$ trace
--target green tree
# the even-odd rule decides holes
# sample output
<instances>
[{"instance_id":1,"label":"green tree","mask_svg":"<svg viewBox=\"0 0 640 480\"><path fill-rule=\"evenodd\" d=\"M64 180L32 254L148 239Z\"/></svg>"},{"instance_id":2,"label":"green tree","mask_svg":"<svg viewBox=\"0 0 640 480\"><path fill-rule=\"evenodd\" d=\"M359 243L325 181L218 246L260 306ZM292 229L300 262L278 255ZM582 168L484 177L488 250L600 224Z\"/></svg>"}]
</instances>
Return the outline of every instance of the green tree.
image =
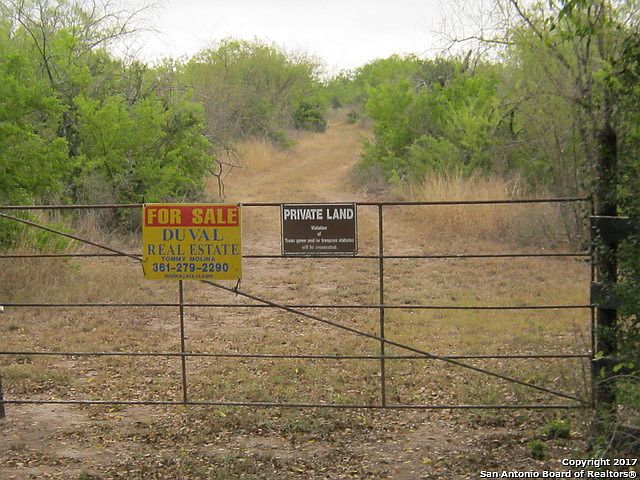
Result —
<instances>
[{"instance_id":1,"label":"green tree","mask_svg":"<svg viewBox=\"0 0 640 480\"><path fill-rule=\"evenodd\" d=\"M315 60L303 55L295 55L259 41L245 41L228 39L222 41L214 48L204 50L185 64L182 73L185 82L195 89L196 97L205 107L208 133L219 144L230 145L238 139L254 135L266 136L277 142L284 140L284 128L294 127L294 113L301 107L301 102L316 98L312 103L319 103L320 84L319 80L320 66Z\"/></svg>"},{"instance_id":2,"label":"green tree","mask_svg":"<svg viewBox=\"0 0 640 480\"><path fill-rule=\"evenodd\" d=\"M632 417L637 419L640 412L640 226L640 166L640 36L627 38L618 66L620 72L615 80L622 110L621 121L625 126L624 146L619 155L618 200L620 209L623 214L629 216L636 229L633 235L622 243L618 251L619 267L616 293L622 300L619 313L617 337L619 354L618 361L614 368L616 376L616 399L628 414L623 421L623 428L616 424L611 432L618 436L616 444L632 449L640 442L637 430L640 425L635 421L636 431L625 429Z\"/></svg>"},{"instance_id":3,"label":"green tree","mask_svg":"<svg viewBox=\"0 0 640 480\"><path fill-rule=\"evenodd\" d=\"M100 100L81 96L76 99L80 144L78 159L80 170L78 186L84 199L95 201L97 195L103 195L102 200L119 202L162 201L198 198L203 190L203 180L211 164L211 158L208 152L210 145L201 132L204 127L204 114L201 106L190 102L167 105L154 95L149 95L129 106L123 96L113 96Z\"/></svg>"},{"instance_id":4,"label":"green tree","mask_svg":"<svg viewBox=\"0 0 640 480\"><path fill-rule=\"evenodd\" d=\"M510 31L512 62L520 72L515 116L523 116L521 140L530 144L534 155L548 162L555 190L561 194L595 193L597 215L616 215L620 212L630 214L637 222L638 164L637 50L640 25L637 1L583 0L567 0L551 1L526 9L516 0L510 0L521 22ZM618 288L624 300L618 319L608 310L598 310L598 354L605 357L599 378L598 399L602 401L598 425L613 427L610 434L626 421L617 415L618 405L638 409L640 400L637 371L638 321L638 239L632 237L617 250L603 245L597 249L598 281L613 289L618 276ZM619 275L610 259L617 257L620 261ZM535 125L544 126L546 136L535 131ZM605 443L613 444L610 437Z\"/></svg>"},{"instance_id":5,"label":"green tree","mask_svg":"<svg viewBox=\"0 0 640 480\"><path fill-rule=\"evenodd\" d=\"M366 103L370 89L379 87L383 84L408 82L417 84L422 75L422 68L423 62L414 55L407 56L393 55L386 58L377 59L354 70L343 71L328 80L325 85L325 93L333 107L344 106L360 107Z\"/></svg>"},{"instance_id":6,"label":"green tree","mask_svg":"<svg viewBox=\"0 0 640 480\"><path fill-rule=\"evenodd\" d=\"M0 6L0 134L0 168L2 172L0 200L4 202L31 202L50 201L55 193L57 201L95 202L126 202L195 199L202 195L204 178L214 162L212 143L205 136L204 109L193 100L189 89L179 82L177 67L171 61L152 69L139 62L115 58L105 48L134 30L134 21L140 11L117 11L111 2L88 4L80 1L50 0L4 1Z\"/></svg>"},{"instance_id":7,"label":"green tree","mask_svg":"<svg viewBox=\"0 0 640 480\"><path fill-rule=\"evenodd\" d=\"M20 48L20 42L12 42L9 25L5 20L0 28L0 202L4 204L28 202L62 193L61 180L69 169L69 163L65 140L57 137L57 130L64 108L48 84L35 75L35 61Z\"/></svg>"}]
</instances>

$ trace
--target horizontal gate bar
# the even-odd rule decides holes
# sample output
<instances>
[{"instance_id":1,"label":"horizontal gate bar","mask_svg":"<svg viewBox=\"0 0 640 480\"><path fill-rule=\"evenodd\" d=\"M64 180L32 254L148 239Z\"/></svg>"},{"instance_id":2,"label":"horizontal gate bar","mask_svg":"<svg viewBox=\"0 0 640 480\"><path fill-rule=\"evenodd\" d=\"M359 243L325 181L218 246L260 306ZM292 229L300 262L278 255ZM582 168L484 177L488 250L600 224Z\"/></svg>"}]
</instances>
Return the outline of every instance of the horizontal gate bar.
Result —
<instances>
[{"instance_id":1,"label":"horizontal gate bar","mask_svg":"<svg viewBox=\"0 0 640 480\"><path fill-rule=\"evenodd\" d=\"M559 197L557 198L544 198L512 199L508 200L502 199L473 200L453 201L424 201L394 202L390 201L384 202L372 202L368 201L362 202L339 202L342 203L353 203L357 206L435 206L458 205L484 205L507 204L525 204L548 203L573 203L590 201L591 197ZM240 204L245 207L279 207L283 204L275 202L248 202ZM325 204L327 202L308 202L304 205Z\"/></svg>"},{"instance_id":2,"label":"horizontal gate bar","mask_svg":"<svg viewBox=\"0 0 640 480\"><path fill-rule=\"evenodd\" d=\"M224 303L214 304L192 303L183 303L183 307L212 308L274 308L279 309L283 307L305 309L378 309L423 310L539 310L572 309L589 309L594 306L590 304L562 305L539 305L517 306L447 306L425 305L363 304L302 304L298 305L286 304L275 305L261 304L228 304ZM3 307L22 308L30 307L45 308L64 308L109 307L180 307L180 303L60 303L9 303L3 302Z\"/></svg>"},{"instance_id":3,"label":"horizontal gate bar","mask_svg":"<svg viewBox=\"0 0 640 480\"><path fill-rule=\"evenodd\" d=\"M364 355L295 354L245 353L182 352L134 352L130 351L76 352L42 351L0 351L0 355L39 356L129 356L194 357L239 358L287 359L366 360L379 360L383 358L393 360L428 360L431 358L420 355ZM442 358L457 359L560 359L591 358L591 353L552 354L542 353L540 354L514 354L492 355L485 354L471 355L437 355Z\"/></svg>"},{"instance_id":4,"label":"horizontal gate bar","mask_svg":"<svg viewBox=\"0 0 640 480\"><path fill-rule=\"evenodd\" d=\"M322 258L342 258L382 259L473 259L496 258L510 258L565 257L590 257L590 253L586 252L570 252L568 253L513 253L491 254L476 253L470 254L393 254L377 255L373 254L349 256L341 255L323 255ZM295 258L318 259L321 258L308 255L287 255L265 254L260 255L256 254L246 254L243 258L259 259L284 258Z\"/></svg>"},{"instance_id":5,"label":"horizontal gate bar","mask_svg":"<svg viewBox=\"0 0 640 480\"><path fill-rule=\"evenodd\" d=\"M478 409L496 409L509 410L526 409L530 410L541 409L580 409L589 408L588 404L482 404L478 405L468 404L425 405L419 404L388 404L384 405L378 404L340 404L318 403L288 403L272 402L194 401L183 402L171 401L138 401L134 400L130 401L118 400L111 401L107 400L30 400L24 399L6 400L2 403L9 404L49 404L72 405L137 405L160 406L203 406L252 407L312 408L349 409L383 409L396 410L400 409L407 410L413 409L418 410Z\"/></svg>"},{"instance_id":6,"label":"horizontal gate bar","mask_svg":"<svg viewBox=\"0 0 640 480\"><path fill-rule=\"evenodd\" d=\"M453 259L515 258L542 258L551 257L590 258L591 254L587 252L576 252L574 253L518 253L496 254L446 254L424 255L355 255L351 256L339 255L323 255L321 257L306 255L250 254L242 255L242 258L253 259L311 259L315 260L338 259ZM72 258L79 257L132 257L136 256L141 257L141 255L137 253L116 254L110 253L38 253L36 254L0 254L0 259L33 258Z\"/></svg>"},{"instance_id":7,"label":"horizontal gate bar","mask_svg":"<svg viewBox=\"0 0 640 480\"><path fill-rule=\"evenodd\" d=\"M77 204L63 205L10 205L0 206L0 210L57 210L76 209L80 210L97 209L109 209L113 208L118 209L141 208L144 204L136 203L129 204L97 204L81 205Z\"/></svg>"},{"instance_id":8,"label":"horizontal gate bar","mask_svg":"<svg viewBox=\"0 0 640 480\"><path fill-rule=\"evenodd\" d=\"M517 199L498 199L476 200L448 201L424 201L402 202L339 202L342 203L352 203L358 206L428 206L451 205L481 205L504 204L524 204L547 203L560 203L581 202L590 201L591 197L560 197L556 198L539 198ZM52 210L75 209L94 209L117 208L140 208L145 204L141 203L125 204L61 205L10 205L0 206L0 210ZM245 207L281 207L284 203L270 202L248 202L239 204ZM326 204L326 202L308 202L309 205L318 204Z\"/></svg>"}]
</instances>

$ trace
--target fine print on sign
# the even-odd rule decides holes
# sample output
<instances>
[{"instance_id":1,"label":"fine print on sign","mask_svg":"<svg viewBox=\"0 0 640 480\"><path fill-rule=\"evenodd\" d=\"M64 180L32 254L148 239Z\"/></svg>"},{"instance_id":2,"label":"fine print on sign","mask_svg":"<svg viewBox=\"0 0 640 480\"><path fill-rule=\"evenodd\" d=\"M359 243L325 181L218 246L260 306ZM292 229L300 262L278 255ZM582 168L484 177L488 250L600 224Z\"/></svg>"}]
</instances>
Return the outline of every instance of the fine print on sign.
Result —
<instances>
[{"instance_id":1,"label":"fine print on sign","mask_svg":"<svg viewBox=\"0 0 640 480\"><path fill-rule=\"evenodd\" d=\"M355 204L284 204L281 209L282 235L282 254L287 255L333 255L337 254L352 255L357 253L357 210Z\"/></svg>"},{"instance_id":2,"label":"fine print on sign","mask_svg":"<svg viewBox=\"0 0 640 480\"><path fill-rule=\"evenodd\" d=\"M240 207L236 205L204 204L145 204L143 208L142 236L143 250L142 264L145 278L152 279L194 280L217 279L221 280L241 278L242 270Z\"/></svg>"}]
</instances>

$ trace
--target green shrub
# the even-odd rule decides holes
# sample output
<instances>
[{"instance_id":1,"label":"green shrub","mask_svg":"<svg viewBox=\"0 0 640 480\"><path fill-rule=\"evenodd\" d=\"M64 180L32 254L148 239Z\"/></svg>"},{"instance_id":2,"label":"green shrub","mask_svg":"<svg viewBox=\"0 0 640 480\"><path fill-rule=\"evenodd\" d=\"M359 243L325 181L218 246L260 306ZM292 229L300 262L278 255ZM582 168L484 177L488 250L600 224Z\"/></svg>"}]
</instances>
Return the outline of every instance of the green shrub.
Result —
<instances>
[{"instance_id":1,"label":"green shrub","mask_svg":"<svg viewBox=\"0 0 640 480\"><path fill-rule=\"evenodd\" d=\"M545 460L547 453L547 448L545 443L538 439L534 439L528 443L529 451L531 458L538 460Z\"/></svg>"},{"instance_id":2,"label":"green shrub","mask_svg":"<svg viewBox=\"0 0 640 480\"><path fill-rule=\"evenodd\" d=\"M569 423L563 420L551 420L545 425L544 430L544 434L547 438L554 439L569 439L571 435L571 431Z\"/></svg>"},{"instance_id":3,"label":"green shrub","mask_svg":"<svg viewBox=\"0 0 640 480\"><path fill-rule=\"evenodd\" d=\"M441 68L440 62L424 62L420 73L403 79L395 77L367 90L366 112L373 122L374 139L366 141L362 162L370 165L376 163L381 166L388 180L422 180L427 172L452 170L471 173L492 171L499 163L493 151L499 144L500 115L496 113L500 106L498 94L498 67L494 65L482 65L473 72L463 73L459 61L449 59L448 63L452 72L447 82L443 82L433 74Z\"/></svg>"},{"instance_id":4,"label":"green shrub","mask_svg":"<svg viewBox=\"0 0 640 480\"><path fill-rule=\"evenodd\" d=\"M294 147L295 142L290 138L288 136L284 129L278 129L269 132L265 137L276 146L284 150Z\"/></svg>"},{"instance_id":5,"label":"green shrub","mask_svg":"<svg viewBox=\"0 0 640 480\"><path fill-rule=\"evenodd\" d=\"M316 132L324 132L326 128L326 121L323 116L323 109L319 103L308 101L301 101L293 114L295 128Z\"/></svg>"}]
</instances>

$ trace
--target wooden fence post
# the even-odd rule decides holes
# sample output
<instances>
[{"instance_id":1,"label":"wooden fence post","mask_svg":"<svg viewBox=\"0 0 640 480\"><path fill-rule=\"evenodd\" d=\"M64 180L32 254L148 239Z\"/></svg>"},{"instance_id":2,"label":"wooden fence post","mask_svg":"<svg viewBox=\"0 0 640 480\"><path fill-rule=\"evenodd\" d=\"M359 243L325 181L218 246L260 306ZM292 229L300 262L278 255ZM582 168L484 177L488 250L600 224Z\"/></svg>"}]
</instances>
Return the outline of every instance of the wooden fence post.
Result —
<instances>
[{"instance_id":1,"label":"wooden fence post","mask_svg":"<svg viewBox=\"0 0 640 480\"><path fill-rule=\"evenodd\" d=\"M595 386L594 384L596 408L605 412L615 409L615 389L611 379L614 373L612 359L616 357L618 352L617 311L614 306L605 302L597 302L596 311L596 359L593 363ZM595 196L595 217L608 217L613 225L618 214L617 205L617 135L609 122L605 122L605 127L601 130L598 140L599 147ZM617 252L619 240L618 235L609 235L611 229L602 227L602 223L593 222L592 235L592 242L597 242L593 247L597 282L609 291L617 283Z\"/></svg>"}]
</instances>

